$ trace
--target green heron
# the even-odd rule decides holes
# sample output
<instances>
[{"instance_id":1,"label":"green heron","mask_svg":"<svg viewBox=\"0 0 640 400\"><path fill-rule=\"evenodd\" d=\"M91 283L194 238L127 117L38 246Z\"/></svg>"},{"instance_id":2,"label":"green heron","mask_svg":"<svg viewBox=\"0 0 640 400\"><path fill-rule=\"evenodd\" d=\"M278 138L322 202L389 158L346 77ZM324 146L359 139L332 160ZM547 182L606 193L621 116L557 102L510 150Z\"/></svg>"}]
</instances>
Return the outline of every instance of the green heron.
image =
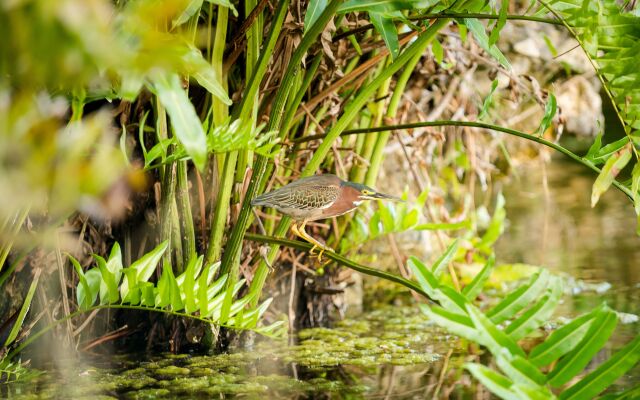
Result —
<instances>
[{"instance_id":1,"label":"green heron","mask_svg":"<svg viewBox=\"0 0 640 400\"><path fill-rule=\"evenodd\" d=\"M338 176L330 174L323 174L300 179L273 191L260 195L251 201L252 206L265 206L273 208L295 220L291 228L292 232L297 236L313 244L312 253L317 248L321 248L317 258L320 260L325 250L334 251L329 247L323 244L306 233L305 226L307 222L343 215L355 209L365 200L382 200L403 201L396 197L381 193L365 185L341 180Z\"/></svg>"}]
</instances>

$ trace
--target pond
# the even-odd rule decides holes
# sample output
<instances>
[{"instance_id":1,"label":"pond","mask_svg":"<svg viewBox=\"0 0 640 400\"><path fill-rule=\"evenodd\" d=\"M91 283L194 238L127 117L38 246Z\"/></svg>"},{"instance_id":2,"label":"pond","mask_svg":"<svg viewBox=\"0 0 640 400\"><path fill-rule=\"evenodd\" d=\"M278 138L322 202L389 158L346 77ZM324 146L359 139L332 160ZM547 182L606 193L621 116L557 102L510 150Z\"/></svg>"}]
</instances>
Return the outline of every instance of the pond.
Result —
<instances>
[{"instance_id":1,"label":"pond","mask_svg":"<svg viewBox=\"0 0 640 400\"><path fill-rule=\"evenodd\" d=\"M491 398L487 391L461 373L467 354L467 345L435 327L420 314L415 306L387 306L367 311L338 323L334 330L319 328L301 331L297 345L269 340L258 341L252 350L216 356L168 355L146 358L133 355L105 360L84 361L81 365L66 366L41 376L30 383L0 387L0 396L12 399L43 398L122 398L141 399L164 398L319 398L354 399ZM559 159L545 166L534 166L521 171L504 186L509 224L497 247L498 264L522 263L546 266L554 272L566 276L574 293L565 297L560 313L565 316L573 316L591 309L603 299L617 311L637 314L640 310L640 272L636 267L640 259L640 239L635 235L636 221L631 205L621 193L611 189L594 209L590 209L590 188L594 177L578 166ZM604 360L638 331L638 322L618 326L614 339L596 359ZM636 367L619 385L626 386L640 383L640 370ZM541 184L546 175L547 185Z\"/></svg>"}]
</instances>

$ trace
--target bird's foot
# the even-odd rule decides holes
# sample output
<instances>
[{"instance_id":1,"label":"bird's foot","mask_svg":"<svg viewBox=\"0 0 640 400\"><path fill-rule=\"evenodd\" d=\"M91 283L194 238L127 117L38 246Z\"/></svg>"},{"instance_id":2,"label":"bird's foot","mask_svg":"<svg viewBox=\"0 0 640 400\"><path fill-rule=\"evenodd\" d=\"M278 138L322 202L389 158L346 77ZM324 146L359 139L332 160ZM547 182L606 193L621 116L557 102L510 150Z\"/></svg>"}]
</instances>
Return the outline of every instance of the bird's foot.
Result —
<instances>
[{"instance_id":1,"label":"bird's foot","mask_svg":"<svg viewBox=\"0 0 640 400\"><path fill-rule=\"evenodd\" d=\"M335 251L330 247L325 245L321 245L317 244L314 243L312 248L310 249L309 253L314 256L315 251L319 249L318 253L317 254L317 258L318 262L322 264L322 258L325 251ZM329 260L323 265L325 265L331 260Z\"/></svg>"}]
</instances>

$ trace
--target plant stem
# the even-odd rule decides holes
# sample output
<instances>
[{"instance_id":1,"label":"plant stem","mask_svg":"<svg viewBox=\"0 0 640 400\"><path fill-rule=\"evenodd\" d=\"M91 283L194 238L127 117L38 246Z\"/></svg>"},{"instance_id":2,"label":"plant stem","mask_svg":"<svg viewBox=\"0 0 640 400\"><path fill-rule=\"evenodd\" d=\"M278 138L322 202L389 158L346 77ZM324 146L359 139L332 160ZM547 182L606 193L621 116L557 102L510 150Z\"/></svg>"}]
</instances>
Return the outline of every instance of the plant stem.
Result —
<instances>
[{"instance_id":1,"label":"plant stem","mask_svg":"<svg viewBox=\"0 0 640 400\"><path fill-rule=\"evenodd\" d=\"M490 130L497 131L529 140L549 147L561 153L575 161L597 173L602 170L586 159L555 143L538 136L529 134L513 129L491 124L479 122L464 121L440 120L438 121L420 122L370 128L353 129L344 131L342 135L348 135L365 134L375 132L402 130L425 127L451 126L480 128ZM614 180L612 184L632 199L632 193L628 188L618 181ZM300 142L319 139L326 135L315 135L312 137L304 137L293 142Z\"/></svg>"},{"instance_id":2,"label":"plant stem","mask_svg":"<svg viewBox=\"0 0 640 400\"><path fill-rule=\"evenodd\" d=\"M418 293L428 299L433 301L420 287L417 283L397 275L373 268L362 265L346 258L332 251L325 251L323 255L340 264L361 273L391 281L399 284L409 289ZM279 238L249 233L244 237L248 240L280 246L284 246L300 250L309 252L313 246L310 243Z\"/></svg>"},{"instance_id":3,"label":"plant stem","mask_svg":"<svg viewBox=\"0 0 640 400\"><path fill-rule=\"evenodd\" d=\"M187 165L186 161L179 161L177 164L177 193L176 193L181 234L183 257L183 263L185 266L196 253L196 246L195 231L193 221L189 191L188 186Z\"/></svg>"},{"instance_id":4,"label":"plant stem","mask_svg":"<svg viewBox=\"0 0 640 400\"><path fill-rule=\"evenodd\" d=\"M448 24L448 20L441 19L437 21L421 34L416 39L406 50L399 55L397 59L386 68L351 101L340 118L327 133L323 135L324 139L307 166L302 173L302 177L309 176L315 173L331 148L333 143L349 125L358 114L360 110L383 83L416 55L423 50L425 45L431 41L438 31ZM273 243L267 256L267 260L262 260L256 270L251 286L251 290L261 290L263 286L270 268L269 266L275 259L279 248L278 243ZM284 235L288 229L291 221L289 217L283 217L276 229L275 236L279 237ZM245 207L250 205L245 198ZM242 227L242 235L247 227ZM246 197L253 198L254 194Z\"/></svg>"},{"instance_id":5,"label":"plant stem","mask_svg":"<svg viewBox=\"0 0 640 400\"><path fill-rule=\"evenodd\" d=\"M214 214L211 221L210 234L205 263L210 264L218 260L221 252L223 240L230 204L233 181L238 155L238 151L232 151L220 157L217 157L221 173L219 177L219 183ZM227 32L228 18L229 8L222 6L218 6L218 16L212 53L211 62L226 89L227 81L223 70L224 58L224 51ZM213 125L219 125L225 122L228 116L228 106L216 98L212 98L213 112Z\"/></svg>"},{"instance_id":6,"label":"plant stem","mask_svg":"<svg viewBox=\"0 0 640 400\"><path fill-rule=\"evenodd\" d=\"M430 13L407 17L408 20L415 21L449 18L469 18L495 20L499 19L500 15L496 14L472 13L448 13ZM506 16L506 20L516 20L536 22L557 25L562 25L562 21L548 18L523 15L516 15L512 14ZM355 34L373 29L373 24L367 24L348 31L342 32L333 39L334 42Z\"/></svg>"},{"instance_id":7,"label":"plant stem","mask_svg":"<svg viewBox=\"0 0 640 400\"><path fill-rule=\"evenodd\" d=\"M209 244L206 255L205 264L210 264L219 260L222 248L222 242L224 234L224 230L227 222L227 218L229 207L229 203L233 186L235 165L238 155L238 151L234 151L227 154L225 158L224 166L222 170L222 175L219 186L218 199L217 199L215 212L212 220L210 232Z\"/></svg>"},{"instance_id":8,"label":"plant stem","mask_svg":"<svg viewBox=\"0 0 640 400\"><path fill-rule=\"evenodd\" d=\"M268 159L264 156L258 156L255 163L253 172L240 213L224 251L220 270L221 274L232 273L226 285L233 285L238 273L240 252L244 235L249 226L252 213L251 201L265 184L265 171L267 167ZM273 103L267 130L279 129L287 99L295 76L298 72L303 57L314 43L328 22L333 16L341 1L333 0L325 9L318 19L304 36L300 44L293 54L286 72L283 78ZM279 3L279 10L284 6L284 13L289 2L285 0ZM261 61L266 57L270 57L271 53L264 52L261 56ZM281 27L273 27L271 37L276 29L278 33ZM255 83L251 82L249 88Z\"/></svg>"}]
</instances>

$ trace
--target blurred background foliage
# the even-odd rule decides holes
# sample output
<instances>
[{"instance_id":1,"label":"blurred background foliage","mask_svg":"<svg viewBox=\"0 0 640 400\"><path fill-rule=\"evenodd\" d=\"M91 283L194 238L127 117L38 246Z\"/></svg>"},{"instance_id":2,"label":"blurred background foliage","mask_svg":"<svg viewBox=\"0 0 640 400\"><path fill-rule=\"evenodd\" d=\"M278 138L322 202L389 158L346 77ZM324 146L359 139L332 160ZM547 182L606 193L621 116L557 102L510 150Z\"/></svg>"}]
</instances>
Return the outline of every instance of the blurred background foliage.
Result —
<instances>
[{"instance_id":1,"label":"blurred background foliage","mask_svg":"<svg viewBox=\"0 0 640 400\"><path fill-rule=\"evenodd\" d=\"M244 238L247 231L281 238L291 222L271 210L252 210L249 203L255 195L309 174L328 172L393 193L403 193L407 204L367 206L355 213L308 227L351 261L372 264L410 280L414 275L406 262L409 254L432 260L447 250L453 237L461 238L445 264L452 271L487 265L507 222L501 180L516 175L520 164L549 157L549 151L509 137L516 136L553 148L599 174L593 185L593 206L611 185L623 191L640 208L637 128L640 98L638 63L640 36L637 9L608 0L584 2L384 1L249 1L233 4L226 0L0 0L0 46L0 193L0 288L9 295L0 303L0 358L27 340L33 327L52 327L65 346L98 346L107 331L128 325L112 339L120 346L172 351L224 349L237 338L219 326L273 334L288 315L290 333L303 327L328 325L346 311L343 294L360 279L336 265L316 266L312 258L272 240L261 244ZM167 317L145 317L123 310L106 315L95 313L101 306L124 304L163 310ZM603 132L599 89L610 99L621 132ZM587 134L591 149L560 142L565 131ZM514 18L537 24L536 34L510 26ZM448 292L459 289L456 274L442 274ZM20 371L21 365L3 358L0 367ZM20 330L32 302L38 313ZM386 259L378 247L382 240L390 250ZM586 51L575 56L574 42ZM463 273L463 285L473 279Z\"/></svg>"}]
</instances>

